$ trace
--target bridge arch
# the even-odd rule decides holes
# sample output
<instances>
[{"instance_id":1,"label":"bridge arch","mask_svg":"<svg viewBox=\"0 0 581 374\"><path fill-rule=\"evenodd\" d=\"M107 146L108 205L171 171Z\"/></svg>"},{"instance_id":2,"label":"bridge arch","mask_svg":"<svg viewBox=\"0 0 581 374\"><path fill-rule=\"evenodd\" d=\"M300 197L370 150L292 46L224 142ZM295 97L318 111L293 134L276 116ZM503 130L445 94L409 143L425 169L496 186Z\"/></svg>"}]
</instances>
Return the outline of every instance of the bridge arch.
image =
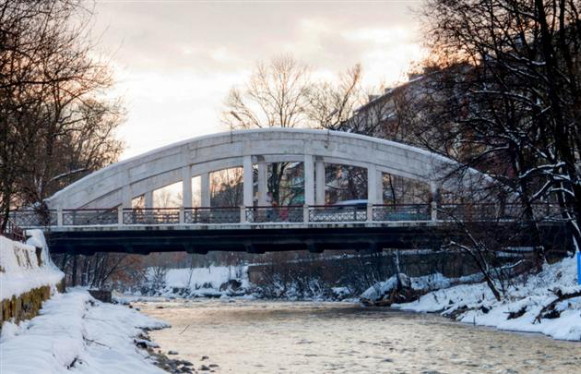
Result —
<instances>
[{"instance_id":1,"label":"bridge arch","mask_svg":"<svg viewBox=\"0 0 581 374\"><path fill-rule=\"evenodd\" d=\"M486 176L474 170L467 170L460 184L447 182L444 177L459 164L442 156L414 147L390 141L354 134L323 130L270 128L266 129L233 131L195 138L163 147L109 166L87 176L58 192L46 201L51 209L106 208L120 206L129 208L133 198L150 194L155 190L179 182L183 183L183 206L188 207L192 205L191 177L202 176L202 205L209 204L209 173L227 168L242 167L244 171L243 181L251 180L253 183L244 183L243 205L251 206L253 202L254 177L253 168L257 164L259 170L258 191L265 191L266 183L260 174L266 164L276 162L303 162L305 175L305 203L309 205L324 204L324 164L340 164L366 168L368 172L368 199L371 204L381 203L382 183L382 172L426 183L435 191L441 187L451 191L488 180Z\"/></svg>"}]
</instances>

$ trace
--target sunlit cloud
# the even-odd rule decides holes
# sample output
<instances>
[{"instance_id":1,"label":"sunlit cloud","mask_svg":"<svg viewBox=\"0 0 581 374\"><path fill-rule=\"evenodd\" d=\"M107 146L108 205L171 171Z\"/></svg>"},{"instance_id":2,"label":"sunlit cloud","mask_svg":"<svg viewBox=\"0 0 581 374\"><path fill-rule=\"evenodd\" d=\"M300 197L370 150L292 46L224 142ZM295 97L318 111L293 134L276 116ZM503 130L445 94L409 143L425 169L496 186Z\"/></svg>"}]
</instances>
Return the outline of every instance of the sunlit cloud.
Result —
<instances>
[{"instance_id":1,"label":"sunlit cloud","mask_svg":"<svg viewBox=\"0 0 581 374\"><path fill-rule=\"evenodd\" d=\"M109 58L117 83L113 91L107 96L122 97L127 110L127 120L118 131L128 147L123 158L191 137L223 130L220 121L220 112L224 107L224 101L231 87L244 85L256 63L284 53L289 53L312 69L312 79L330 81L357 63L362 63L365 85L377 87L382 82L392 83L403 79L411 61L422 53L415 40L408 5L398 2L375 2L362 5L355 3L338 3L331 6L327 3L245 3L177 2L98 2L95 35L102 47L103 54Z\"/></svg>"},{"instance_id":2,"label":"sunlit cloud","mask_svg":"<svg viewBox=\"0 0 581 374\"><path fill-rule=\"evenodd\" d=\"M116 85L116 91L124 96L127 109L127 121L118 132L121 137L127 140L129 147L123 154L123 159L158 147L189 138L216 132L222 128L220 123L219 116L223 101L231 87L238 82L243 81L248 77L249 71L243 71L228 73L199 74L191 71L151 72L124 73L124 78Z\"/></svg>"}]
</instances>

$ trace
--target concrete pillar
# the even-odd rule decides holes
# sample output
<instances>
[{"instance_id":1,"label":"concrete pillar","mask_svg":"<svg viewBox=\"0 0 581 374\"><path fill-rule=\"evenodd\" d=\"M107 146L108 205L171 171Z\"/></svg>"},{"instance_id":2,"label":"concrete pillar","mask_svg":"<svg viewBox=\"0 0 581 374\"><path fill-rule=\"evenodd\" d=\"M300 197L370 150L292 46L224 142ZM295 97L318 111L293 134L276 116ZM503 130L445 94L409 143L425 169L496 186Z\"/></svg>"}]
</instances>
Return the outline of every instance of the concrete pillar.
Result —
<instances>
[{"instance_id":1,"label":"concrete pillar","mask_svg":"<svg viewBox=\"0 0 581 374\"><path fill-rule=\"evenodd\" d=\"M201 207L210 207L211 205L211 198L210 179L210 175L209 173L205 173L200 176L200 192L201 196L200 197L200 201Z\"/></svg>"},{"instance_id":2,"label":"concrete pillar","mask_svg":"<svg viewBox=\"0 0 581 374\"><path fill-rule=\"evenodd\" d=\"M144 194L144 208L146 209L150 209L154 207L153 191L149 191Z\"/></svg>"},{"instance_id":3,"label":"concrete pillar","mask_svg":"<svg viewBox=\"0 0 581 374\"><path fill-rule=\"evenodd\" d=\"M253 177L252 156L244 156L243 163L243 205L247 207L253 206Z\"/></svg>"},{"instance_id":4,"label":"concrete pillar","mask_svg":"<svg viewBox=\"0 0 581 374\"><path fill-rule=\"evenodd\" d=\"M120 206L117 208L118 224L120 226L124 225L124 221L123 208L124 207Z\"/></svg>"},{"instance_id":5,"label":"concrete pillar","mask_svg":"<svg viewBox=\"0 0 581 374\"><path fill-rule=\"evenodd\" d=\"M314 159L313 155L305 155L304 164L304 197L306 205L315 205L315 192L314 190L315 186Z\"/></svg>"},{"instance_id":6,"label":"concrete pillar","mask_svg":"<svg viewBox=\"0 0 581 374\"><path fill-rule=\"evenodd\" d=\"M257 204L260 206L267 206L266 197L268 188L267 183L268 165L264 162L259 162L258 165L258 181L257 179L258 185L258 199Z\"/></svg>"},{"instance_id":7,"label":"concrete pillar","mask_svg":"<svg viewBox=\"0 0 581 374\"><path fill-rule=\"evenodd\" d=\"M182 207L188 208L192 208L192 181L191 168L189 165L182 168Z\"/></svg>"},{"instance_id":8,"label":"concrete pillar","mask_svg":"<svg viewBox=\"0 0 581 374\"><path fill-rule=\"evenodd\" d=\"M381 204L384 202L380 198L383 194L383 184L381 172L377 170L376 166L371 166L367 168L368 176L368 192L367 196L368 204Z\"/></svg>"},{"instance_id":9,"label":"concrete pillar","mask_svg":"<svg viewBox=\"0 0 581 374\"><path fill-rule=\"evenodd\" d=\"M58 227L62 227L64 224L63 210L62 207L59 206L57 209L57 225Z\"/></svg>"},{"instance_id":10,"label":"concrete pillar","mask_svg":"<svg viewBox=\"0 0 581 374\"><path fill-rule=\"evenodd\" d=\"M436 202L438 205L440 202L440 189L438 184L434 183L430 183L431 201Z\"/></svg>"},{"instance_id":11,"label":"concrete pillar","mask_svg":"<svg viewBox=\"0 0 581 374\"><path fill-rule=\"evenodd\" d=\"M322 159L317 158L315 165L316 170L315 175L316 179L315 188L316 189L315 194L315 205L325 205L326 201L325 189L326 185L325 172L325 165Z\"/></svg>"},{"instance_id":12,"label":"concrete pillar","mask_svg":"<svg viewBox=\"0 0 581 374\"><path fill-rule=\"evenodd\" d=\"M433 221L437 221L438 219L437 211L440 203L440 191L439 186L435 183L430 183L431 197L431 203L430 207L431 215L431 220Z\"/></svg>"},{"instance_id":13,"label":"concrete pillar","mask_svg":"<svg viewBox=\"0 0 581 374\"><path fill-rule=\"evenodd\" d=\"M122 207L127 209L131 209L132 207L132 202L131 189L129 184L125 184L122 188Z\"/></svg>"}]
</instances>

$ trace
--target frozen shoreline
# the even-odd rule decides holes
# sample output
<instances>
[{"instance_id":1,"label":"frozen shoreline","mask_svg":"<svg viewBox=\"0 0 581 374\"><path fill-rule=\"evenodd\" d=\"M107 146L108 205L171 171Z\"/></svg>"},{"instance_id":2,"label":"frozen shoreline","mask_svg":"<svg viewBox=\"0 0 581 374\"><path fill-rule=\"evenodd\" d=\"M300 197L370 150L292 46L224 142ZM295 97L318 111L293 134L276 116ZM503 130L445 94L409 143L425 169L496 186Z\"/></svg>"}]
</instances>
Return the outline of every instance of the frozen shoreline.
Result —
<instances>
[{"instance_id":1,"label":"frozen shoreline","mask_svg":"<svg viewBox=\"0 0 581 374\"><path fill-rule=\"evenodd\" d=\"M438 313L462 322L476 325L487 326L509 331L531 333L540 333L560 340L581 341L581 297L570 298L556 304L554 318L537 318L543 307L549 304L557 298L554 291L559 290L565 293L572 293L581 291L581 286L577 285L576 278L576 259L572 257L551 265L545 265L541 273L529 276L520 283L509 286L505 298L500 301L496 300L486 285L482 283L467 285L459 285L430 292L422 296L416 301L409 303L391 305L394 308L406 311Z\"/></svg>"},{"instance_id":2,"label":"frozen shoreline","mask_svg":"<svg viewBox=\"0 0 581 374\"><path fill-rule=\"evenodd\" d=\"M63 294L56 294L44 304L39 316L18 325L8 322L4 323L0 340L1 372L13 374L27 374L38 369L47 374L59 374L70 373L71 369L79 373L88 374L114 373L119 374L162 374L166 372L155 366L153 359L146 350L138 348L136 344L144 330L166 328L168 324L144 315L133 309L124 306L102 303L92 298L86 290L73 289Z\"/></svg>"}]
</instances>

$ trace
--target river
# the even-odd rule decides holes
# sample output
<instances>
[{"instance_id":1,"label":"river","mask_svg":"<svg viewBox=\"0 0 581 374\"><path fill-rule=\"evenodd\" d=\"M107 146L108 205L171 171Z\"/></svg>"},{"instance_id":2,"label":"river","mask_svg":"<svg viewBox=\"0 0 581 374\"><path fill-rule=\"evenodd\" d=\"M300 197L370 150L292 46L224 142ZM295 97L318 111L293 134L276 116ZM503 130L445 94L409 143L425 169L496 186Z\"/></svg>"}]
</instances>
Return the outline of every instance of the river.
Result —
<instances>
[{"instance_id":1,"label":"river","mask_svg":"<svg viewBox=\"0 0 581 374\"><path fill-rule=\"evenodd\" d=\"M215 373L257 374L286 373L422 373L426 374L447 373L581 373L581 344L554 340L540 335L511 333L457 323L435 315L405 313L382 308L367 308L348 303L290 302L235 300L192 300L184 301L142 303L137 305L144 313L171 323L171 328L152 332L151 336L165 350L177 350L180 358L192 361L197 369L203 364L216 364Z\"/></svg>"}]
</instances>

